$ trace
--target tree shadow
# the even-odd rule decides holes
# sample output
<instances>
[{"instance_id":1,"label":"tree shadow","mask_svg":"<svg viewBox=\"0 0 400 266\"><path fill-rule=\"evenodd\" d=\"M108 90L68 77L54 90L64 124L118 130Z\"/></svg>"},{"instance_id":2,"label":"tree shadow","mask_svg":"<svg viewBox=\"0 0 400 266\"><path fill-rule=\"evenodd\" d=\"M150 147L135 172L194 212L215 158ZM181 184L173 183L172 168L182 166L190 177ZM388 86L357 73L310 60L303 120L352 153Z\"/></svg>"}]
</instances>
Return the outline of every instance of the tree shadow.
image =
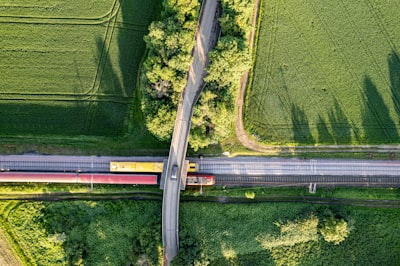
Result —
<instances>
[{"instance_id":1,"label":"tree shadow","mask_svg":"<svg viewBox=\"0 0 400 266\"><path fill-rule=\"evenodd\" d=\"M324 143L329 144L334 143L334 138L330 132L328 128L326 123L321 116L319 116L317 122L318 139L318 143Z\"/></svg>"},{"instance_id":2,"label":"tree shadow","mask_svg":"<svg viewBox=\"0 0 400 266\"><path fill-rule=\"evenodd\" d=\"M146 48L143 36L147 34L149 25L159 12L161 7L161 1L157 0L138 5L139 1L133 1L119 0L116 5L115 10L116 13L114 17L110 17L106 25L106 30L104 36L96 38L98 67L94 85L90 97L91 103L87 112L88 116L87 121L86 131L90 132L94 131L98 128L104 131L105 127L113 131L115 136L123 136L135 134L136 137L144 135L146 131L141 106L140 95L138 85L138 77L141 64L145 54Z\"/></svg>"},{"instance_id":3,"label":"tree shadow","mask_svg":"<svg viewBox=\"0 0 400 266\"><path fill-rule=\"evenodd\" d=\"M332 127L334 139L336 144L346 144L351 143L351 127L347 118L341 107L336 99L334 99L334 110L330 110L329 114L328 112L329 121Z\"/></svg>"},{"instance_id":4,"label":"tree shadow","mask_svg":"<svg viewBox=\"0 0 400 266\"><path fill-rule=\"evenodd\" d=\"M293 132L293 140L295 143L308 144L313 144L316 142L315 141L311 133L311 132L308 119L303 109L298 106L294 104L292 104L291 111L292 126Z\"/></svg>"},{"instance_id":5,"label":"tree shadow","mask_svg":"<svg viewBox=\"0 0 400 266\"><path fill-rule=\"evenodd\" d=\"M391 119L389 110L385 103L376 86L372 81L368 75L365 75L364 80L364 91L362 97L364 100L364 109L362 113L362 124L364 131L363 141L366 143L377 143L382 142L382 136L387 139L387 143L392 143L398 141L399 137L394 121Z\"/></svg>"},{"instance_id":6,"label":"tree shadow","mask_svg":"<svg viewBox=\"0 0 400 266\"><path fill-rule=\"evenodd\" d=\"M392 98L399 121L400 119L400 57L398 53L396 51L392 50L390 54L389 52L388 59L388 63L390 79L390 85L392 96Z\"/></svg>"}]
</instances>

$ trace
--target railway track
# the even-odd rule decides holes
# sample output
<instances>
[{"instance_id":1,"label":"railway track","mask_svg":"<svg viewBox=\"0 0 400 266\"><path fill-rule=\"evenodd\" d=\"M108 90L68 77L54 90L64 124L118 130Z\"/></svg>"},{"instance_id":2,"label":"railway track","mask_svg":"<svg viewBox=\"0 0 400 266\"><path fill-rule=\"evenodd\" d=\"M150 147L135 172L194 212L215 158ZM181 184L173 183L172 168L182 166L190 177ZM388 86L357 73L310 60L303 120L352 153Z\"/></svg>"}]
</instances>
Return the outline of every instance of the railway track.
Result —
<instances>
[{"instance_id":1,"label":"railway track","mask_svg":"<svg viewBox=\"0 0 400 266\"><path fill-rule=\"evenodd\" d=\"M201 174L216 175L216 185L239 186L304 186L314 182L319 186L347 186L400 187L400 161L349 160L315 160L246 157L247 158L211 158L203 159L189 158L190 161L197 164L197 172ZM0 170L14 172L18 171L35 172L64 172L109 173L111 161L130 161L143 162L147 161L162 162L165 157L122 157L100 156L58 156L36 155L0 155Z\"/></svg>"},{"instance_id":2,"label":"railway track","mask_svg":"<svg viewBox=\"0 0 400 266\"><path fill-rule=\"evenodd\" d=\"M376 187L400 187L400 176L306 176L302 175L280 176L266 175L268 176L248 176L226 175L217 175L215 178L215 185L226 186L301 186L308 185L311 183L321 186L360 186L367 187L371 186Z\"/></svg>"}]
</instances>

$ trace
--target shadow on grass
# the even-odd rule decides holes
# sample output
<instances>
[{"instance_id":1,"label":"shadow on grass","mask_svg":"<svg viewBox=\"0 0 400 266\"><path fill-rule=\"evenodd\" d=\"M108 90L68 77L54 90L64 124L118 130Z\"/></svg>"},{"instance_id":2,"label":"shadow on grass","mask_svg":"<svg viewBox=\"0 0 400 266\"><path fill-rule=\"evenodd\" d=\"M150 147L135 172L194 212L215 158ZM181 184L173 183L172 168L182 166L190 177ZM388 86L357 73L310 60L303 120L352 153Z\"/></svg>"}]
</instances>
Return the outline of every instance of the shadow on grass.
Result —
<instances>
[{"instance_id":1,"label":"shadow on grass","mask_svg":"<svg viewBox=\"0 0 400 266\"><path fill-rule=\"evenodd\" d=\"M351 143L351 127L347 118L341 107L336 99L334 101L334 110L330 110L328 114L329 118L329 121L332 126L333 135L335 139L334 143L341 144L347 144Z\"/></svg>"},{"instance_id":2,"label":"shadow on grass","mask_svg":"<svg viewBox=\"0 0 400 266\"><path fill-rule=\"evenodd\" d=\"M393 51L389 54L388 59L388 63L390 79L390 86L392 95L392 99L395 107L395 109L400 123L400 58L399 54L395 51Z\"/></svg>"},{"instance_id":3,"label":"shadow on grass","mask_svg":"<svg viewBox=\"0 0 400 266\"><path fill-rule=\"evenodd\" d=\"M318 143L331 144L335 143L336 144L347 144L351 143L352 139L351 130L351 126L346 116L337 100L335 98L334 103L334 108L328 112L329 122L329 127L327 122L319 115L317 123L318 139Z\"/></svg>"},{"instance_id":4,"label":"shadow on grass","mask_svg":"<svg viewBox=\"0 0 400 266\"><path fill-rule=\"evenodd\" d=\"M376 86L367 74L364 78L364 91L362 97L364 100L364 109L362 113L362 125L364 130L364 134L363 141L366 143L379 143L383 139L387 139L386 143L391 143L398 142L399 138L396 126L393 120L391 119L389 110L384 101Z\"/></svg>"},{"instance_id":5,"label":"shadow on grass","mask_svg":"<svg viewBox=\"0 0 400 266\"><path fill-rule=\"evenodd\" d=\"M315 141L312 135L310 128L308 119L303 109L298 106L294 104L292 104L291 110L291 114L293 133L293 141L296 143L305 143L309 144L311 143L315 143Z\"/></svg>"},{"instance_id":6,"label":"shadow on grass","mask_svg":"<svg viewBox=\"0 0 400 266\"><path fill-rule=\"evenodd\" d=\"M328 144L335 143L335 140L333 136L329 130L327 125L326 123L321 116L319 116L317 122L318 139L318 143L324 143Z\"/></svg>"}]
</instances>

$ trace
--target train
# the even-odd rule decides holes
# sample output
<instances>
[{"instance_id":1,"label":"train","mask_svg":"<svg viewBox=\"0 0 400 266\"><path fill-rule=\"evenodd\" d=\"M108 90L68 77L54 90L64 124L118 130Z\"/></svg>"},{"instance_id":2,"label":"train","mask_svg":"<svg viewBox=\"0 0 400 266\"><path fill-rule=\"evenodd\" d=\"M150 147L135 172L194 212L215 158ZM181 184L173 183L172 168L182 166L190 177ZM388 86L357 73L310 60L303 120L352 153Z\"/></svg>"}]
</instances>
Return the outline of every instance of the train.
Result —
<instances>
[{"instance_id":1,"label":"train","mask_svg":"<svg viewBox=\"0 0 400 266\"><path fill-rule=\"evenodd\" d=\"M132 174L110 173L89 173L69 172L63 173L57 172L0 172L0 182L24 182L59 183L69 183L92 184L130 184L153 185L159 184L159 174L142 174L136 173ZM210 186L215 184L215 178L213 175L195 174L188 174L186 182L186 185L191 186Z\"/></svg>"},{"instance_id":2,"label":"train","mask_svg":"<svg viewBox=\"0 0 400 266\"><path fill-rule=\"evenodd\" d=\"M163 170L163 162L129 162L123 161L125 162L119 161L120 162L113 161L111 162L110 163L110 172L130 172L161 173ZM188 168L187 172L191 173L196 172L198 172L198 164L193 162L189 162Z\"/></svg>"}]
</instances>

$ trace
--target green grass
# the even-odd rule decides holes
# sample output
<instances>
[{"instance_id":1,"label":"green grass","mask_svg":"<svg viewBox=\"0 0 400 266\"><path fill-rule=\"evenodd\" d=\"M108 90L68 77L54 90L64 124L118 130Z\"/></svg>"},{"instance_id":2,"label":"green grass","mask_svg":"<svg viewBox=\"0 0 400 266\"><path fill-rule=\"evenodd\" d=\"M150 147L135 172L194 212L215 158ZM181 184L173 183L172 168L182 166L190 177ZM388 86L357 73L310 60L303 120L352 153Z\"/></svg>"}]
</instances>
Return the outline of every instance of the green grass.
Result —
<instances>
[{"instance_id":1,"label":"green grass","mask_svg":"<svg viewBox=\"0 0 400 266\"><path fill-rule=\"evenodd\" d=\"M333 3L322 1L297 0L273 2L262 0L261 19L254 70L251 87L247 99L245 115L245 122L248 132L261 141L272 144L325 144L398 143L400 130L400 80L399 33L400 27L396 11L400 6L395 0L384 4L379 1L341 1Z\"/></svg>"},{"instance_id":2,"label":"green grass","mask_svg":"<svg viewBox=\"0 0 400 266\"><path fill-rule=\"evenodd\" d=\"M301 196L314 197L333 198L356 199L387 200L400 200L400 190L393 188L368 188L360 187L362 188L350 187L323 187L317 188L316 194L310 194L308 187L236 187L230 188L214 186L214 187L204 187L201 195L206 197L211 196L216 196L239 197L245 198L246 192L254 192L256 197ZM199 188L189 187L183 192L183 195L195 195L199 196Z\"/></svg>"},{"instance_id":3,"label":"green grass","mask_svg":"<svg viewBox=\"0 0 400 266\"><path fill-rule=\"evenodd\" d=\"M155 141L146 131L140 113L140 103L136 89L138 71L145 52L143 37L148 32L148 26L158 15L161 5L161 0L141 1L113 0L89 1L71 1L63 2L51 0L37 2L24 1L1 1L0 6L0 33L2 37L0 43L0 135L7 138L10 143L20 145L28 144L35 145L42 138L50 138L49 145L60 146L58 139L62 138L64 142L74 142L70 149L79 149L80 143L76 144L76 138L85 140L83 136L92 137L97 146L111 147L103 138L123 138L130 148L136 148L138 142L145 142L141 147L146 147L146 142ZM32 141L20 141L19 136L32 138Z\"/></svg>"},{"instance_id":4,"label":"green grass","mask_svg":"<svg viewBox=\"0 0 400 266\"><path fill-rule=\"evenodd\" d=\"M350 233L349 238L337 246L327 243L321 240L304 245L297 245L287 250L277 250L277 255L273 258L270 252L264 249L256 239L260 235L277 233L278 229L273 223L277 221L293 220L310 212L317 213L322 213L329 207L317 205L281 203L230 205L222 205L211 203L183 203L180 207L180 218L181 230L189 231L193 240L198 242L202 258L198 257L198 261L210 261L212 265L251 265L257 261L256 265L272 265L289 257L295 258L290 263L296 266L296 261L302 265L396 265L400 262L399 221L400 209L381 209L350 207L334 207L330 209L344 213L354 221L354 230Z\"/></svg>"}]
</instances>

